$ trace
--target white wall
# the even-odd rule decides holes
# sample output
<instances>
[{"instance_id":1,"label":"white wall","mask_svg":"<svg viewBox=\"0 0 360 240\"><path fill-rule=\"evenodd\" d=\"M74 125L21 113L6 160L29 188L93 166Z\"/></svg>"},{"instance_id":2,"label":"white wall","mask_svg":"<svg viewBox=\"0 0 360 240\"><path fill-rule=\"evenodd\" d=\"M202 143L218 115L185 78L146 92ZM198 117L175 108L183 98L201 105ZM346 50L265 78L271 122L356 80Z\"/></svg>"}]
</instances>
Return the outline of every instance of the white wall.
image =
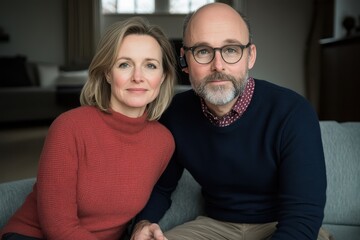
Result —
<instances>
[{"instance_id":1,"label":"white wall","mask_svg":"<svg viewBox=\"0 0 360 240\"><path fill-rule=\"evenodd\" d=\"M30 61L39 62L46 62L60 64L64 64L65 54L65 42L63 0L0 0L0 25L10 36L10 42L0 42L0 56L9 56L18 54L25 55Z\"/></svg>"},{"instance_id":2,"label":"white wall","mask_svg":"<svg viewBox=\"0 0 360 240\"><path fill-rule=\"evenodd\" d=\"M247 15L250 21L252 27L254 42L257 47L257 60L251 74L258 78L264 79L289 88L303 95L305 92L305 75L304 71L306 39L309 33L312 7L312 0L303 0L299 1L293 0L273 0L269 1L259 0L247 0Z\"/></svg>"}]
</instances>

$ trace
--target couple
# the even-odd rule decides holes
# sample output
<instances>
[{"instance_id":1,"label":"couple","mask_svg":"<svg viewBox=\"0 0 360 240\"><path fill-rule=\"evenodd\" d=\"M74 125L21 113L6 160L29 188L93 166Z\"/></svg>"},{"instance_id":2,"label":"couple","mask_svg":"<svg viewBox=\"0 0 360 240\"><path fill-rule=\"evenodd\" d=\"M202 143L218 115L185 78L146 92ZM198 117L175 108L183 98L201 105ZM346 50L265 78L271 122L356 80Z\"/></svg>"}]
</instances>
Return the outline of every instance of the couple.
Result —
<instances>
[{"instance_id":1,"label":"couple","mask_svg":"<svg viewBox=\"0 0 360 240\"><path fill-rule=\"evenodd\" d=\"M100 41L97 52L89 68L89 78L81 93L82 106L62 114L51 125L40 160L37 182L24 204L10 220L1 232L3 240L38 239L120 239L131 220L136 219L131 238L135 240L152 239L255 239L331 239L321 228L326 197L326 173L319 124L316 114L304 98L293 92L265 81L254 79L247 74L256 61L256 48L252 41L249 25L245 18L228 5L220 3L211 3L200 8L185 19L180 64L184 72L188 73L193 90L176 95L169 106L176 75L174 67L176 63L171 45L159 28L150 25L140 18L133 18L110 27ZM207 214L164 233L156 223L171 205L171 195L185 167L201 185Z\"/></svg>"}]
</instances>

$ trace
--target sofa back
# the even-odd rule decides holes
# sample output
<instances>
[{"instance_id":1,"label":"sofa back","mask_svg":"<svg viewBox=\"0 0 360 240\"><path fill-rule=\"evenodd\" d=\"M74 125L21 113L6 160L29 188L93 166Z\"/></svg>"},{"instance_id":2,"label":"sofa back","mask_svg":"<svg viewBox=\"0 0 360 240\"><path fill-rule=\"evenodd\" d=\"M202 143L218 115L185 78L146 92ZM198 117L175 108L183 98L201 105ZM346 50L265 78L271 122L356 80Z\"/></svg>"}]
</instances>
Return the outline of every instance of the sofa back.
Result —
<instances>
[{"instance_id":1,"label":"sofa back","mask_svg":"<svg viewBox=\"0 0 360 240\"><path fill-rule=\"evenodd\" d=\"M6 224L8 220L22 204L25 200L27 196L31 191L35 182L36 178L30 178L28 179L24 179L10 182L0 183L0 229Z\"/></svg>"},{"instance_id":2,"label":"sofa back","mask_svg":"<svg viewBox=\"0 0 360 240\"><path fill-rule=\"evenodd\" d=\"M320 124L321 128L322 138L326 163L327 179L328 186L327 189L327 199L323 224L325 228L334 233L335 239L360 239L360 122L350 122L340 123L333 121L322 121Z\"/></svg>"}]
</instances>

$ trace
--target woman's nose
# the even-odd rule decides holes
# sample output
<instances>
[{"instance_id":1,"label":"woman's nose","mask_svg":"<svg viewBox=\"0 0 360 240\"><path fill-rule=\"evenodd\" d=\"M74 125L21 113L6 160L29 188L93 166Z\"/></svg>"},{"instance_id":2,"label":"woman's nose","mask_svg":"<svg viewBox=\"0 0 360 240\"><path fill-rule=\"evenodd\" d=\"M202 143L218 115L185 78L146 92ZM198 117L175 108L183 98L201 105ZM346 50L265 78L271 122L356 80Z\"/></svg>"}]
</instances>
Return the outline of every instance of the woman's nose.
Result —
<instances>
[{"instance_id":1,"label":"woman's nose","mask_svg":"<svg viewBox=\"0 0 360 240\"><path fill-rule=\"evenodd\" d=\"M132 80L136 82L140 82L143 81L143 76L142 69L138 67L135 67L134 70L132 78Z\"/></svg>"}]
</instances>

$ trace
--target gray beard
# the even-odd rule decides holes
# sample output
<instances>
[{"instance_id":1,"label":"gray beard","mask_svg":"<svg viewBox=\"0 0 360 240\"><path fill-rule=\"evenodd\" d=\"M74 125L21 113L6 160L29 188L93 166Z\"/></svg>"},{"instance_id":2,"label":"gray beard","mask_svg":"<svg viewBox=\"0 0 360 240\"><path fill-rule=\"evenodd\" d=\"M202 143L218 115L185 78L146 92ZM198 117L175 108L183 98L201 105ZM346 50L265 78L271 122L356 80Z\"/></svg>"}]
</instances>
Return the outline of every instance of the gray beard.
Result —
<instances>
[{"instance_id":1,"label":"gray beard","mask_svg":"<svg viewBox=\"0 0 360 240\"><path fill-rule=\"evenodd\" d=\"M244 77L237 79L233 76L217 72L204 78L198 86L195 86L190 79L192 86L195 92L206 101L214 105L220 106L225 105L244 93L245 88L248 81L248 70L244 76ZM220 79L232 82L232 87L224 86L225 85L219 86L211 86L207 84L210 82L216 81Z\"/></svg>"}]
</instances>

